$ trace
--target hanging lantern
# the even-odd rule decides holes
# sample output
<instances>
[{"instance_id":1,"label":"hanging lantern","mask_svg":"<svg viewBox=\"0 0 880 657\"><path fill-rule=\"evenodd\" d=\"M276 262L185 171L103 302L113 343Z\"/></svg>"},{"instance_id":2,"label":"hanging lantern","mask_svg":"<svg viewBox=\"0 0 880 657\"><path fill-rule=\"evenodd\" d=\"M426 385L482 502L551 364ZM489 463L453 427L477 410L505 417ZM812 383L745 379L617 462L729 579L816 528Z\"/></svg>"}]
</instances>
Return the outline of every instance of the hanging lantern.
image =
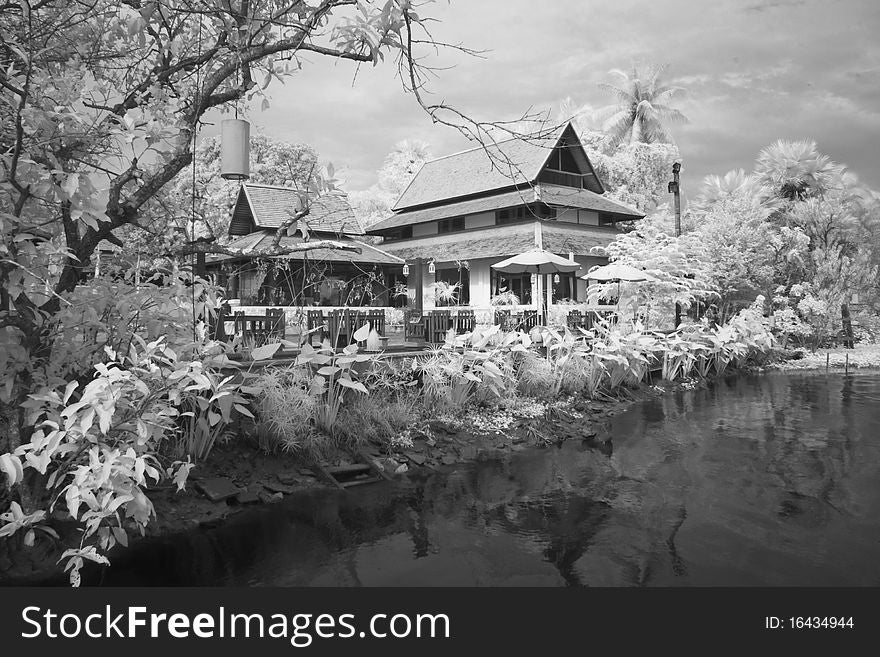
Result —
<instances>
[{"instance_id":1,"label":"hanging lantern","mask_svg":"<svg viewBox=\"0 0 880 657\"><path fill-rule=\"evenodd\" d=\"M407 263L404 263L402 270L403 275L406 277L410 276L409 275L409 267Z\"/></svg>"},{"instance_id":2,"label":"hanging lantern","mask_svg":"<svg viewBox=\"0 0 880 657\"><path fill-rule=\"evenodd\" d=\"M556 284L560 283L560 276L557 272L556 274L554 274L553 280L554 284Z\"/></svg>"},{"instance_id":3,"label":"hanging lantern","mask_svg":"<svg viewBox=\"0 0 880 657\"><path fill-rule=\"evenodd\" d=\"M221 122L221 177L228 180L245 180L249 178L249 123L241 119L226 119Z\"/></svg>"},{"instance_id":4,"label":"hanging lantern","mask_svg":"<svg viewBox=\"0 0 880 657\"><path fill-rule=\"evenodd\" d=\"M428 268L428 273L430 274L434 274L436 270L436 268L433 260L429 263Z\"/></svg>"}]
</instances>

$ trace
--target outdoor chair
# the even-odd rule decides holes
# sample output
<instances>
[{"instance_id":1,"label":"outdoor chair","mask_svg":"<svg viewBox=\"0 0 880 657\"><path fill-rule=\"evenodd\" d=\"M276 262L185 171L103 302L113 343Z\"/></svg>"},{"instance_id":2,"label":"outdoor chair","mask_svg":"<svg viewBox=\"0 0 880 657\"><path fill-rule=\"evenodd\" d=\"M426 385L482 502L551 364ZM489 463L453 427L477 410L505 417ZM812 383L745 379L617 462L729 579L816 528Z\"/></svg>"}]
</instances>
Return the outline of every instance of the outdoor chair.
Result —
<instances>
[{"instance_id":1,"label":"outdoor chair","mask_svg":"<svg viewBox=\"0 0 880 657\"><path fill-rule=\"evenodd\" d=\"M264 315L247 315L242 311L237 311L234 316L234 329L235 335L241 338L243 345L250 347L254 347L261 346L269 342L273 335L272 330L274 325L278 320L277 316L271 318Z\"/></svg>"},{"instance_id":2,"label":"outdoor chair","mask_svg":"<svg viewBox=\"0 0 880 657\"><path fill-rule=\"evenodd\" d=\"M456 334L460 334L472 332L475 327L475 312L472 310L459 310L454 318L454 327Z\"/></svg>"},{"instance_id":3,"label":"outdoor chair","mask_svg":"<svg viewBox=\"0 0 880 657\"><path fill-rule=\"evenodd\" d=\"M267 309L266 314L268 320L267 333L267 339L274 340L280 340L284 339L286 332L286 319L285 310L280 309Z\"/></svg>"},{"instance_id":4,"label":"outdoor chair","mask_svg":"<svg viewBox=\"0 0 880 657\"><path fill-rule=\"evenodd\" d=\"M424 318L420 311L416 310L409 310L405 312L404 321L404 341L417 340L423 341L425 338L425 323Z\"/></svg>"},{"instance_id":5,"label":"outdoor chair","mask_svg":"<svg viewBox=\"0 0 880 657\"><path fill-rule=\"evenodd\" d=\"M503 328L505 324L505 320L510 318L511 314L511 310L500 310L496 309L494 312L494 317L493 324L499 325Z\"/></svg>"},{"instance_id":6,"label":"outdoor chair","mask_svg":"<svg viewBox=\"0 0 880 657\"><path fill-rule=\"evenodd\" d=\"M428 314L426 318L426 340L430 343L435 344L445 342L446 334L451 326L451 312L447 310L445 311L435 310Z\"/></svg>"},{"instance_id":7,"label":"outdoor chair","mask_svg":"<svg viewBox=\"0 0 880 657\"><path fill-rule=\"evenodd\" d=\"M378 334L381 337L385 335L385 310L372 310L367 312L367 322L369 323L371 331L375 330Z\"/></svg>"},{"instance_id":8,"label":"outdoor chair","mask_svg":"<svg viewBox=\"0 0 880 657\"><path fill-rule=\"evenodd\" d=\"M537 310L533 310L529 311L523 311L519 325L522 330L527 332L538 325L538 314Z\"/></svg>"},{"instance_id":9,"label":"outdoor chair","mask_svg":"<svg viewBox=\"0 0 880 657\"><path fill-rule=\"evenodd\" d=\"M312 344L312 336L317 335L319 344L324 341L326 325L322 310L307 310L307 323L306 327L308 334L308 338L309 344ZM318 329L315 333L311 333L316 329Z\"/></svg>"}]
</instances>

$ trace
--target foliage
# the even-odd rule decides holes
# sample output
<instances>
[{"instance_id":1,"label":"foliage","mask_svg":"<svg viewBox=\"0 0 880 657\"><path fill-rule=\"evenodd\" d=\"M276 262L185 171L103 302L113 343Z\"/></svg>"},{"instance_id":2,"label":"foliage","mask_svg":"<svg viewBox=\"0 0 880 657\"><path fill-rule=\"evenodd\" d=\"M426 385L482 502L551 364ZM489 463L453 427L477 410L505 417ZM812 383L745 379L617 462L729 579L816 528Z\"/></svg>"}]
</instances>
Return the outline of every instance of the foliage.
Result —
<instances>
[{"instance_id":1,"label":"foliage","mask_svg":"<svg viewBox=\"0 0 880 657\"><path fill-rule=\"evenodd\" d=\"M155 513L144 488L171 476L179 488L183 488L193 459L206 456L212 439L197 440L195 452L163 469L164 454L178 454L190 446L184 438L229 422L234 408L249 415L229 377L219 381L208 370L226 358L207 342L197 360L181 360L162 338L148 344L135 335L126 355L107 349L108 362L95 365L95 377L78 392L79 384L75 380L62 387L46 387L25 401L29 424L34 427L30 440L2 458L4 463L17 462L17 472L32 470L51 512L64 497L66 514L83 526L79 550L70 553L72 582L76 582L84 554L99 555L120 542L127 545L127 527L142 532Z\"/></svg>"},{"instance_id":2,"label":"foliage","mask_svg":"<svg viewBox=\"0 0 880 657\"><path fill-rule=\"evenodd\" d=\"M608 154L588 150L588 155L610 198L631 206L647 214L670 201L667 185L671 177L672 164L682 161L682 157L676 145L663 142L645 143L624 143Z\"/></svg>"},{"instance_id":3,"label":"foliage","mask_svg":"<svg viewBox=\"0 0 880 657\"><path fill-rule=\"evenodd\" d=\"M221 144L219 135L201 140L194 154L196 194L195 205L196 237L225 238L229 225L229 218L240 188L238 183L221 178ZM263 134L251 135L249 146L250 183L263 184L306 190L319 172L318 157L313 148L305 144L288 143ZM156 236L188 234L193 216L193 175L178 175L165 191L152 200L149 212L154 221L150 229Z\"/></svg>"},{"instance_id":4,"label":"foliage","mask_svg":"<svg viewBox=\"0 0 880 657\"><path fill-rule=\"evenodd\" d=\"M364 227L368 227L390 216L395 203L426 161L431 159L430 145L418 139L407 139L397 143L394 148L385 158L381 167L377 172L378 183L363 191L352 191L349 196L355 215Z\"/></svg>"},{"instance_id":5,"label":"foliage","mask_svg":"<svg viewBox=\"0 0 880 657\"><path fill-rule=\"evenodd\" d=\"M683 88L666 84L660 79L667 67L663 66L647 67L641 71L634 65L629 72L617 68L610 72L617 80L617 84L604 84L599 86L615 97L617 102L605 109L606 119L602 129L609 135L611 146L623 143L654 142L672 142L667 126L672 123L684 123L688 119L677 109L670 104L684 94Z\"/></svg>"},{"instance_id":6,"label":"foliage","mask_svg":"<svg viewBox=\"0 0 880 657\"><path fill-rule=\"evenodd\" d=\"M366 354L358 354L358 344L351 344L345 347L341 354L337 354L328 341L316 350L308 343L302 346L296 361L297 365L308 364L314 371L309 386L310 393L317 399L314 411L314 421L316 429L323 432L333 440L337 436L337 421L348 389L367 395L369 390L358 380L359 373L353 366L357 363L365 363L376 358ZM352 338L355 343L366 340L369 334L369 324L365 324L354 333Z\"/></svg>"},{"instance_id":7,"label":"foliage","mask_svg":"<svg viewBox=\"0 0 880 657\"><path fill-rule=\"evenodd\" d=\"M713 255L698 236L690 234L674 237L665 232L662 222L662 214L658 213L650 220L644 220L632 231L620 234L607 247L594 247L594 251L608 257L611 262L630 265L645 271L658 280L637 284L638 294L645 297L654 313L663 316L671 316L671 306L677 303L687 310L696 300L707 300L717 296ZM609 285L592 285L588 290L588 298L597 299L609 294Z\"/></svg>"},{"instance_id":8,"label":"foliage","mask_svg":"<svg viewBox=\"0 0 880 657\"><path fill-rule=\"evenodd\" d=\"M492 296L490 302L494 306L501 306L520 305L520 300L518 296L510 290L505 292L499 293Z\"/></svg>"},{"instance_id":9,"label":"foliage","mask_svg":"<svg viewBox=\"0 0 880 657\"><path fill-rule=\"evenodd\" d=\"M308 453L315 451L316 436L314 422L317 399L310 391L310 378L306 370L299 365L286 368L267 367L248 381L248 389L252 390L256 402L257 436L261 447L268 453L280 448L291 451Z\"/></svg>"},{"instance_id":10,"label":"foliage","mask_svg":"<svg viewBox=\"0 0 880 657\"><path fill-rule=\"evenodd\" d=\"M460 409L475 400L499 398L513 389L514 384L512 364L508 357L511 352L524 350L530 343L528 336L520 332L502 333L497 325L481 331L454 337L443 346L432 350L427 356L418 358L414 368L421 374L424 395L429 404Z\"/></svg>"}]
</instances>

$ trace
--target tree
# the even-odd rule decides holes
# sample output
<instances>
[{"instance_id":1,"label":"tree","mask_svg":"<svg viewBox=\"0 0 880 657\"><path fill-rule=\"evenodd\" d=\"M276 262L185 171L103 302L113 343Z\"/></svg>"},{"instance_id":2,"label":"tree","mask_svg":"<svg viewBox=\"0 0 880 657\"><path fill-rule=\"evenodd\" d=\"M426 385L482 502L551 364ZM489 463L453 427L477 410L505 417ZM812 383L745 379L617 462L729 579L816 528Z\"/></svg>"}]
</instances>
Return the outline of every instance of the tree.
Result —
<instances>
[{"instance_id":1,"label":"tree","mask_svg":"<svg viewBox=\"0 0 880 657\"><path fill-rule=\"evenodd\" d=\"M703 179L699 193L692 203L693 207L703 210L707 210L717 203L733 197L755 199L765 205L769 205L769 192L754 174L747 173L742 169L728 171L722 176L709 174Z\"/></svg>"},{"instance_id":2,"label":"tree","mask_svg":"<svg viewBox=\"0 0 880 657\"><path fill-rule=\"evenodd\" d=\"M588 104L579 106L569 97L564 100L557 109L555 117L561 122L571 121L576 129L586 152L610 198L628 204L648 214L668 200L667 184L673 162L681 162L681 154L674 144L662 142L646 143L641 141L636 143L625 142L617 143L612 135L601 131L598 120L600 113Z\"/></svg>"},{"instance_id":3,"label":"tree","mask_svg":"<svg viewBox=\"0 0 880 657\"><path fill-rule=\"evenodd\" d=\"M634 207L647 214L668 202L669 196L667 187L673 163L681 161L681 156L675 144L661 143L628 143L620 146L609 155L598 152L587 152L607 192L609 197Z\"/></svg>"},{"instance_id":4,"label":"tree","mask_svg":"<svg viewBox=\"0 0 880 657\"><path fill-rule=\"evenodd\" d=\"M221 178L221 143L219 135L203 140L196 149L194 158L196 183L195 216L197 224L195 237L223 238L227 234L231 212L239 191L238 183ZM250 182L307 190L320 172L317 153L309 145L289 143L261 134L250 137ZM193 216L192 205L193 183L192 175L178 175L168 188L158 195L150 209L153 220L147 228L156 238L168 233L167 226L175 227L188 233ZM164 216L164 222L158 219Z\"/></svg>"},{"instance_id":5,"label":"tree","mask_svg":"<svg viewBox=\"0 0 880 657\"><path fill-rule=\"evenodd\" d=\"M362 226L368 227L390 216L395 203L426 161L432 158L429 143L416 139L406 139L395 144L395 148L384 158L383 164L377 173L378 183L363 191L350 192L349 197L355 214Z\"/></svg>"},{"instance_id":6,"label":"tree","mask_svg":"<svg viewBox=\"0 0 880 657\"><path fill-rule=\"evenodd\" d=\"M602 111L607 115L603 128L609 136L611 147L624 143L636 143L673 142L668 130L668 123L683 123L688 120L681 111L672 107L671 103L685 94L683 88L665 84L661 79L665 66L649 67L645 70L640 70L634 65L629 73L620 69L614 69L609 73L617 79L617 84L601 84L601 88L609 92L617 98L617 102Z\"/></svg>"},{"instance_id":7,"label":"tree","mask_svg":"<svg viewBox=\"0 0 880 657\"><path fill-rule=\"evenodd\" d=\"M102 550L111 547L123 513L135 500L114 497L128 490L135 499L145 478L140 459L195 423L182 414L187 391L208 405L198 423L209 422L210 434L229 416L232 396L212 397L213 383L203 374L223 362L223 347L207 339L206 321L217 307L217 290L184 271L171 269L149 289L118 271L115 278L91 279L91 260L103 239L122 247L120 232L131 227L155 228L157 195L178 177L188 175L199 128L208 111L231 108L242 99L259 99L268 85L299 69L305 56L377 65L390 56L397 64L404 87L433 119L484 143L492 124L474 121L448 105L425 101L423 51L439 48L424 25L430 18L408 0L371 1L195 0L24 0L0 5L0 323L0 446L1 471L6 483L15 486L23 515L0 528L4 535L46 517L47 496L56 497L81 475L96 492L87 499L95 524L82 537L93 537L100 525ZM336 242L317 240L282 248L279 242L309 210L307 205L281 222L272 244L256 255L278 255L311 248L347 248ZM178 253L215 252L241 256L241 252L189 236ZM311 194L333 185L331 170L309 184ZM92 363L78 360L85 345L97 345ZM149 334L153 328L179 339L173 346ZM96 546L81 546L72 559L92 558ZM69 501L71 516L82 521L76 501ZM222 404L220 416L211 405Z\"/></svg>"},{"instance_id":8,"label":"tree","mask_svg":"<svg viewBox=\"0 0 880 657\"><path fill-rule=\"evenodd\" d=\"M755 173L758 179L774 196L787 201L795 201L822 194L841 180L845 168L819 152L815 141L809 140L792 141L778 140L761 151L757 159Z\"/></svg>"},{"instance_id":9,"label":"tree","mask_svg":"<svg viewBox=\"0 0 880 657\"><path fill-rule=\"evenodd\" d=\"M717 292L714 271L714 257L707 246L695 234L687 234L677 237L669 233L666 228L671 222L667 209L637 223L632 231L618 235L607 247L594 247L594 251L607 257L611 262L629 265L645 271L657 280L653 282L635 284L637 292L647 297L654 326L665 321L672 322L674 305L678 304L687 309L697 301L717 297ZM610 289L606 284L595 286L587 292L591 296L605 296Z\"/></svg>"}]
</instances>

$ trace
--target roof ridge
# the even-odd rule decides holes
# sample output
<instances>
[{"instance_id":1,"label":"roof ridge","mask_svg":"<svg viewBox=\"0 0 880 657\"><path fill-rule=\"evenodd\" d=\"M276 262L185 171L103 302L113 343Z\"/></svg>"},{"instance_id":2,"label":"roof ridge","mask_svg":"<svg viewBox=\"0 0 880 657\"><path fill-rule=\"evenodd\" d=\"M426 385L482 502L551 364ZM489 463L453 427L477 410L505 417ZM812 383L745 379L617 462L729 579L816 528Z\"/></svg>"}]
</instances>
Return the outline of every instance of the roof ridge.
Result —
<instances>
[{"instance_id":1,"label":"roof ridge","mask_svg":"<svg viewBox=\"0 0 880 657\"><path fill-rule=\"evenodd\" d=\"M513 141L521 141L548 140L554 138L558 139L570 122L568 122L561 126L558 126L554 132L543 137L534 137L530 139L512 136L506 139L494 142L490 145L483 144L451 153L433 158L424 162L422 166L448 158L453 157L478 150L483 150Z\"/></svg>"}]
</instances>

